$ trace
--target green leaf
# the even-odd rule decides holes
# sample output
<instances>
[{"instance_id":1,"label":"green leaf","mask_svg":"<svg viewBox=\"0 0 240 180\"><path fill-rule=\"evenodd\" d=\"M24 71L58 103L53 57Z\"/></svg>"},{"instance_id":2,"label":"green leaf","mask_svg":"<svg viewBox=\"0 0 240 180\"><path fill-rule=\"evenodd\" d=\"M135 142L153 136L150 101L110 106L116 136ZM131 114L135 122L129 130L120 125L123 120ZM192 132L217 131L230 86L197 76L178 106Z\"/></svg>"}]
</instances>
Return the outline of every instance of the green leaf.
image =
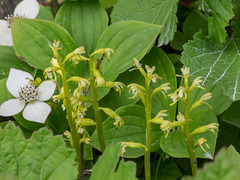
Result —
<instances>
[{"instance_id":1,"label":"green leaf","mask_svg":"<svg viewBox=\"0 0 240 180\"><path fill-rule=\"evenodd\" d=\"M149 1L143 0L118 0L118 1L114 7L112 14L111 13L112 23L114 23L120 21L131 20L135 20L147 22L155 24L163 25L163 30L162 28L161 34L158 41L158 46L167 45L169 41L173 39L175 31L177 30L177 16L176 18L177 6L178 0L153 0Z\"/></svg>"},{"instance_id":2,"label":"green leaf","mask_svg":"<svg viewBox=\"0 0 240 180\"><path fill-rule=\"evenodd\" d=\"M195 77L202 76L203 81L201 85L209 85L209 86L221 83L223 86L224 94L230 97L233 101L240 100L240 85L239 87L240 81L239 75L240 67L240 55L239 57L240 40L236 38L237 39L228 39L226 43L222 48L217 47L213 42L205 38L203 33L201 32L195 35L194 41L190 41L184 45L184 51L181 59L183 63L186 67L190 67L191 74Z\"/></svg>"},{"instance_id":3,"label":"green leaf","mask_svg":"<svg viewBox=\"0 0 240 180\"><path fill-rule=\"evenodd\" d=\"M111 56L111 60L109 62L105 57L101 64L102 70L102 75L105 81L111 81L115 80L117 76L121 73L125 71L133 65L133 58L137 58L139 60L143 58L143 57L149 50L151 48L161 29L161 26L138 21L122 21L113 24L106 29L101 36L98 42L96 49L103 48L113 48L116 52ZM100 99L103 95L99 95ZM103 94L107 92L105 91Z\"/></svg>"},{"instance_id":4,"label":"green leaf","mask_svg":"<svg viewBox=\"0 0 240 180\"><path fill-rule=\"evenodd\" d=\"M177 51L181 51L183 50L183 46L187 41L187 40L184 35L184 34L179 31L178 30L175 34L173 39L169 44L173 49Z\"/></svg>"},{"instance_id":5,"label":"green leaf","mask_svg":"<svg viewBox=\"0 0 240 180\"><path fill-rule=\"evenodd\" d=\"M157 165L158 162L156 161L151 163L151 171L152 177L155 177L156 180L156 169L157 167L158 169L157 180L171 180L180 178L182 176L180 171L177 165L173 162L169 160L164 160L166 161L161 162L159 166L159 167ZM153 179L155 178L151 178Z\"/></svg>"},{"instance_id":6,"label":"green leaf","mask_svg":"<svg viewBox=\"0 0 240 180\"><path fill-rule=\"evenodd\" d=\"M214 40L215 43L219 46L221 46L225 41L227 34L225 30L225 27L229 25L229 20L233 18L234 14L232 10L232 8L231 1L227 0L205 0L201 2L203 3L198 7L201 9L207 14L209 15L208 22L208 30L210 38Z\"/></svg>"},{"instance_id":7,"label":"green leaf","mask_svg":"<svg viewBox=\"0 0 240 180\"><path fill-rule=\"evenodd\" d=\"M237 101L233 103L227 110L223 115L222 118L222 120L239 128L240 128L240 113L239 109L240 105L240 101Z\"/></svg>"},{"instance_id":8,"label":"green leaf","mask_svg":"<svg viewBox=\"0 0 240 180\"><path fill-rule=\"evenodd\" d=\"M19 128L16 128L12 122L9 122L7 126L3 129L0 128L0 153L0 165L1 163L0 173L13 173L19 179L27 180L32 179L75 179L77 175L77 164L74 160L76 155L74 150L66 148L62 136L53 136L45 127L37 132L33 133L32 138L28 140L25 140Z\"/></svg>"},{"instance_id":9,"label":"green leaf","mask_svg":"<svg viewBox=\"0 0 240 180\"><path fill-rule=\"evenodd\" d=\"M114 4L117 4L115 3L119 0L99 0L100 3L105 9L108 8L112 7Z\"/></svg>"},{"instance_id":10,"label":"green leaf","mask_svg":"<svg viewBox=\"0 0 240 180\"><path fill-rule=\"evenodd\" d=\"M108 16L104 8L100 5L98 1L87 1L89 2L81 1L66 1L61 7L56 16L56 17L55 21L66 29L72 36L79 46L84 46L86 50L87 54L91 54L95 49L98 40L103 31L107 28L108 22Z\"/></svg>"},{"instance_id":11,"label":"green leaf","mask_svg":"<svg viewBox=\"0 0 240 180\"><path fill-rule=\"evenodd\" d=\"M181 179L186 180L207 180L220 179L224 180L239 179L240 173L239 163L240 157L239 153L231 146L231 147L226 150L226 151L223 149L218 153L213 163L209 163L204 166L204 168L198 171L197 172L195 177L185 177Z\"/></svg>"},{"instance_id":12,"label":"green leaf","mask_svg":"<svg viewBox=\"0 0 240 180\"><path fill-rule=\"evenodd\" d=\"M112 145L106 148L102 156L100 157L99 158L97 162L94 166L92 170L92 174L90 178L90 180L94 180L99 179L100 176L102 178L100 179L109 180L123 180L121 179L128 180L134 180L138 178L135 178L136 170L136 164L130 161L126 162L122 159L119 164L119 165L116 171L116 167L118 164L119 157L121 148L120 144L115 144L117 145Z\"/></svg>"},{"instance_id":13,"label":"green leaf","mask_svg":"<svg viewBox=\"0 0 240 180\"><path fill-rule=\"evenodd\" d=\"M11 28L12 30L14 46L15 51L18 57L23 60L28 62L32 66L39 69L44 70L48 67L52 66L50 62L53 57L53 53L49 45L50 44L52 45L54 39L61 42L59 47L64 47L64 49L59 51L61 57L65 57L69 53L73 51L77 46L76 42L72 38L66 30L56 23L44 20L15 18L12 18ZM82 64L78 64L78 68L74 68L70 63L66 63L67 71L75 75L82 75Z\"/></svg>"},{"instance_id":14,"label":"green leaf","mask_svg":"<svg viewBox=\"0 0 240 180\"><path fill-rule=\"evenodd\" d=\"M124 122L124 127L118 127L118 129L117 130L113 124L115 120L111 118L109 118L103 122L103 133L105 142L107 146L111 145L112 144L116 144L122 142L138 142L144 144L146 144L146 127L145 112L143 107L135 105L128 105L130 106L125 106L120 108L116 110L116 112L119 116L123 118ZM152 127L152 142L151 151L154 152L158 150L159 150L159 140L163 133L160 129L159 125L154 124ZM125 154L124 152L124 157L135 158L140 156L144 154L144 149L136 148L127 148ZM100 149L96 132L95 131L91 138L91 144L94 148L99 149Z\"/></svg>"},{"instance_id":15,"label":"green leaf","mask_svg":"<svg viewBox=\"0 0 240 180\"><path fill-rule=\"evenodd\" d=\"M184 35L187 39L191 39L192 40L195 33L196 33L201 29L203 29L206 33L208 29L208 21L207 16L196 10L193 10L186 18L183 24L183 26L182 30Z\"/></svg>"},{"instance_id":16,"label":"green leaf","mask_svg":"<svg viewBox=\"0 0 240 180\"><path fill-rule=\"evenodd\" d=\"M160 142L160 145L163 151L167 153L171 156L181 158L188 158L189 156L186 144L182 133L181 130L175 130L177 131L170 132L166 139L163 135ZM199 110L191 114L190 117L191 121L189 122L189 126L190 132L199 127L210 124L211 123L218 123L217 119L215 115L212 111L203 110ZM212 132L208 131L207 132L193 135L193 142L195 143L199 138L203 138L207 140L207 143L210 147L210 149L204 147L206 151L207 151L213 156L214 156L216 141L217 138ZM206 158L204 155L205 152L198 146L196 150L196 154L198 158Z\"/></svg>"},{"instance_id":17,"label":"green leaf","mask_svg":"<svg viewBox=\"0 0 240 180\"><path fill-rule=\"evenodd\" d=\"M47 7L40 4L40 10L36 18L37 19L42 19L52 21L54 20L53 13L52 15L51 8L49 7Z\"/></svg>"},{"instance_id":18,"label":"green leaf","mask_svg":"<svg viewBox=\"0 0 240 180\"><path fill-rule=\"evenodd\" d=\"M7 78L10 70L10 68L14 68L19 69L21 70L30 72L34 70L32 67L31 67L26 63L22 61L18 58L17 57L14 51L13 47L7 46L0 46L0 55L1 53L0 60L0 79Z\"/></svg>"}]
</instances>

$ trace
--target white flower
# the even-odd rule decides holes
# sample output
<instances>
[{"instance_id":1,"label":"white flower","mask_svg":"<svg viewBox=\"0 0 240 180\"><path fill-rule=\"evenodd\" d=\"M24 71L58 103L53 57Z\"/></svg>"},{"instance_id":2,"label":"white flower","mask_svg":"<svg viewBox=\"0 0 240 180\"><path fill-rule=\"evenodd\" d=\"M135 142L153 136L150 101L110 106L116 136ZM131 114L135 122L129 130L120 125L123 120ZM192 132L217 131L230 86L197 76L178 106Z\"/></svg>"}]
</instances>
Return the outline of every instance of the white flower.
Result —
<instances>
[{"instance_id":1,"label":"white flower","mask_svg":"<svg viewBox=\"0 0 240 180\"><path fill-rule=\"evenodd\" d=\"M47 103L43 102L51 98L55 90L56 84L51 81L45 81L40 84L37 88L33 85L28 82L33 79L32 75L26 72L12 68L11 69L7 81L6 85L9 92L17 99L11 99L3 103L0 107L0 116L12 116L19 113L23 110L23 116L26 120L42 123L44 123L47 117L51 111L51 107Z\"/></svg>"},{"instance_id":2,"label":"white flower","mask_svg":"<svg viewBox=\"0 0 240 180\"><path fill-rule=\"evenodd\" d=\"M39 3L36 1L38 0L23 0L15 7L13 15L14 17L18 17L32 19L36 18L37 14L38 15L40 8ZM9 20L0 20L0 45L3 46L13 46L12 37L10 25L10 15L7 19Z\"/></svg>"}]
</instances>

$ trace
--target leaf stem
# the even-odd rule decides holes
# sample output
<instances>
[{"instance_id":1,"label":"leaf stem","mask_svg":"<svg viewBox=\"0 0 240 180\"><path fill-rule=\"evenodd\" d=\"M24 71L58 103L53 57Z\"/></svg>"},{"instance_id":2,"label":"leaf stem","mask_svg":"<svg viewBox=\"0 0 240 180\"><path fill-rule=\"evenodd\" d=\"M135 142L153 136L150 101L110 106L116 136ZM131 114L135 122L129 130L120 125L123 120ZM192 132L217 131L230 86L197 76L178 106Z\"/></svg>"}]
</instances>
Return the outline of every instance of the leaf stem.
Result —
<instances>
[{"instance_id":1,"label":"leaf stem","mask_svg":"<svg viewBox=\"0 0 240 180\"><path fill-rule=\"evenodd\" d=\"M147 128L146 129L146 138L147 150L145 150L144 162L145 168L145 180L151 180L151 173L150 160L151 146L152 126L149 122L151 119L151 98L150 89L147 76L146 78L145 76L146 93L145 106L146 124Z\"/></svg>"},{"instance_id":2,"label":"leaf stem","mask_svg":"<svg viewBox=\"0 0 240 180\"><path fill-rule=\"evenodd\" d=\"M185 101L185 117L184 130L185 142L186 142L188 151L190 158L191 167L192 171L192 175L195 176L197 170L197 166L196 151L194 147L194 146L191 134L189 128L189 114L190 116L189 107L189 98L190 92L189 94L189 90L186 86L187 96L187 97Z\"/></svg>"},{"instance_id":3,"label":"leaf stem","mask_svg":"<svg viewBox=\"0 0 240 180\"><path fill-rule=\"evenodd\" d=\"M77 156L76 155L76 160L78 163L78 179L80 179L80 177L83 171L82 166L82 162L83 160L81 154L81 149L79 140L79 136L76 129L75 122L73 121L72 114L73 111L72 106L70 99L70 95L69 88L67 80L66 73L64 65L60 59L58 58L59 65L61 69L62 75L62 80L64 91L65 99L65 105L64 103L67 113L67 118L71 133L73 142L73 145L75 149Z\"/></svg>"},{"instance_id":4,"label":"leaf stem","mask_svg":"<svg viewBox=\"0 0 240 180\"><path fill-rule=\"evenodd\" d=\"M98 109L99 106L98 101L97 86L96 88L95 78L93 72L93 62L91 54L89 57L90 79L91 87L92 99L92 103L95 119L96 123L96 127L98 138L98 139L100 146L102 152L105 152L104 151L106 147L104 140L103 132L102 127L101 113L100 112Z\"/></svg>"}]
</instances>

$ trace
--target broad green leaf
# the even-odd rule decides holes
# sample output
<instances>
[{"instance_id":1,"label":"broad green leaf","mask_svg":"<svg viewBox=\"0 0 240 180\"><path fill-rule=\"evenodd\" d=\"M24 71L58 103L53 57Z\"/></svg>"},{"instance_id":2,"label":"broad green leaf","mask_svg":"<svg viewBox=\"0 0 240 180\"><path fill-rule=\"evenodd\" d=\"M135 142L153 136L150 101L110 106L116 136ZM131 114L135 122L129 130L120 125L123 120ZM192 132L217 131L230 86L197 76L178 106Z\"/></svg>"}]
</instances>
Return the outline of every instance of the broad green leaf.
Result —
<instances>
[{"instance_id":1,"label":"broad green leaf","mask_svg":"<svg viewBox=\"0 0 240 180\"><path fill-rule=\"evenodd\" d=\"M190 106L195 102L200 99L203 95L209 92L212 93L212 98L206 101L212 108L212 111L216 114L214 115L219 115L229 108L229 106L232 104L232 100L227 96L223 95L223 90L221 85L219 83L218 85L208 86L204 86L205 90L199 89L201 88L196 88L191 92L189 100ZM178 105L179 111L181 111L183 113L185 112L185 108L183 103L181 102L180 101ZM196 109L196 110L203 109L210 110L209 106L205 104L202 104L201 106Z\"/></svg>"},{"instance_id":2,"label":"broad green leaf","mask_svg":"<svg viewBox=\"0 0 240 180\"><path fill-rule=\"evenodd\" d=\"M225 43L225 39L227 35L225 28L225 27L229 25L229 20L233 18L234 14L232 10L232 8L231 1L227 0L204 0L200 6L198 7L201 9L207 14L209 15L208 22L208 30L210 38L213 39L215 43L219 46L223 45L221 44L224 43Z\"/></svg>"},{"instance_id":3,"label":"broad green leaf","mask_svg":"<svg viewBox=\"0 0 240 180\"><path fill-rule=\"evenodd\" d=\"M171 180L180 178L182 176L180 171L176 163L169 160L164 160L166 161L161 162L158 168L158 163L158 161L155 161L151 163L151 169L152 179L156 178L156 177L157 175L157 179L158 180ZM158 174L156 175L156 169L157 167L158 169Z\"/></svg>"},{"instance_id":4,"label":"broad green leaf","mask_svg":"<svg viewBox=\"0 0 240 180\"><path fill-rule=\"evenodd\" d=\"M206 33L208 29L208 21L207 16L196 10L193 10L187 17L184 22L183 25L182 30L184 35L187 39L191 39L192 40L195 33L196 33L200 30L198 29L203 29Z\"/></svg>"},{"instance_id":5,"label":"broad green leaf","mask_svg":"<svg viewBox=\"0 0 240 180\"><path fill-rule=\"evenodd\" d=\"M189 156L186 144L182 133L181 130L175 130L177 131L170 132L166 139L163 135L160 142L160 145L163 151L174 157L183 158L189 157ZM191 121L189 121L189 126L190 132L199 127L210 124L211 123L218 123L217 119L215 115L212 111L203 110L199 110L191 114L190 117ZM216 141L217 138L212 132L208 131L207 132L193 135L193 142L195 143L199 138L203 138L207 140L207 143L210 147L210 149L204 147L206 151L207 151L213 156L214 156ZM198 146L196 150L196 154L198 158L206 158L204 155L205 152Z\"/></svg>"},{"instance_id":6,"label":"broad green leaf","mask_svg":"<svg viewBox=\"0 0 240 180\"><path fill-rule=\"evenodd\" d=\"M118 1L114 7L112 14L111 13L112 23L114 23L120 21L131 20L135 20L147 22L155 24L163 25L163 30L162 28L161 34L158 41L158 46L166 45L167 43L173 39L174 34L177 29L177 16L176 18L177 6L178 0L130 0L132 1L126 0L118 0Z\"/></svg>"},{"instance_id":7,"label":"broad green leaf","mask_svg":"<svg viewBox=\"0 0 240 180\"><path fill-rule=\"evenodd\" d=\"M196 176L194 177L185 177L181 179L185 180L208 180L219 179L224 180L239 179L240 175L240 171L239 164L240 156L238 152L231 146L231 147L226 150L226 151L223 149L218 153L214 161L205 165L202 170L197 171Z\"/></svg>"},{"instance_id":8,"label":"broad green leaf","mask_svg":"<svg viewBox=\"0 0 240 180\"><path fill-rule=\"evenodd\" d=\"M37 19L42 19L52 21L54 20L53 13L52 15L51 8L49 7L47 7L40 4L40 10L36 18Z\"/></svg>"},{"instance_id":9,"label":"broad green leaf","mask_svg":"<svg viewBox=\"0 0 240 180\"><path fill-rule=\"evenodd\" d=\"M22 61L18 58L17 57L14 51L13 47L7 46L0 46L0 55L1 53L0 60L0 79L7 78L11 67L12 68L20 69L24 71L29 71L29 72L33 71L33 68L28 65L27 63Z\"/></svg>"},{"instance_id":10,"label":"broad green leaf","mask_svg":"<svg viewBox=\"0 0 240 180\"><path fill-rule=\"evenodd\" d=\"M11 121L4 129L0 129L0 153L0 165L1 163L0 173L13 173L19 179L27 180L32 179L75 179L77 175L77 164L74 160L76 155L74 150L66 148L62 136L54 136L45 128L41 129L33 134L30 140L25 140L19 128L15 127L15 126Z\"/></svg>"},{"instance_id":11,"label":"broad green leaf","mask_svg":"<svg viewBox=\"0 0 240 180\"><path fill-rule=\"evenodd\" d=\"M218 47L211 41L205 38L203 33L201 32L195 35L194 41L190 41L184 45L184 51L181 60L186 67L190 67L191 74L195 77L202 76L203 81L201 85L209 85L209 86L221 83L224 90L224 94L230 97L233 101L240 100L240 77L239 79L240 63L239 51L240 45L240 40L236 38L228 39L226 43L223 46L223 48Z\"/></svg>"},{"instance_id":12,"label":"broad green leaf","mask_svg":"<svg viewBox=\"0 0 240 180\"><path fill-rule=\"evenodd\" d=\"M72 38L66 30L56 23L44 20L30 19L12 18L11 28L12 30L14 46L15 51L18 57L28 63L32 66L39 69L44 70L48 67L52 66L50 62L53 57L53 53L49 45L53 43L53 40L60 40L60 47L64 47L64 49L59 51L61 56L64 58L67 54L73 51L77 46L76 42ZM73 68L70 63L66 63L67 65L67 71L71 74L78 75L82 75L82 64L78 64L78 68Z\"/></svg>"},{"instance_id":13,"label":"broad green leaf","mask_svg":"<svg viewBox=\"0 0 240 180\"><path fill-rule=\"evenodd\" d=\"M102 34L98 42L96 49L103 48L112 48L116 51L111 57L110 62L105 57L101 64L102 70L102 75L105 81L111 81L115 80L117 76L121 73L125 71L133 65L133 58L137 58L139 60L143 58L143 57L149 50L151 48L161 29L161 26L138 21L123 21L112 24L108 27ZM101 98L106 91L103 94L103 91L99 97Z\"/></svg>"},{"instance_id":14,"label":"broad green leaf","mask_svg":"<svg viewBox=\"0 0 240 180\"><path fill-rule=\"evenodd\" d=\"M118 145L112 145L106 148L102 156L100 157L99 158L97 162L94 166L92 170L92 174L90 178L90 180L95 180L100 178L106 180L136 180L137 178L135 177L136 171L136 164L130 161L126 162L122 159L118 166L119 157L121 148L120 144L116 144Z\"/></svg>"},{"instance_id":15,"label":"broad green leaf","mask_svg":"<svg viewBox=\"0 0 240 180\"><path fill-rule=\"evenodd\" d=\"M98 40L103 31L107 28L108 22L108 17L106 12L102 6L100 5L98 1L71 1L67 0L61 7L56 16L55 21L66 29L72 36L79 46L84 46L86 50L87 54L91 54L95 49Z\"/></svg>"},{"instance_id":16,"label":"broad green leaf","mask_svg":"<svg viewBox=\"0 0 240 180\"><path fill-rule=\"evenodd\" d=\"M240 105L240 101L237 101L233 103L227 110L223 115L222 118L222 120L239 128L240 128L240 113L239 109Z\"/></svg>"},{"instance_id":17,"label":"broad green leaf","mask_svg":"<svg viewBox=\"0 0 240 180\"><path fill-rule=\"evenodd\" d=\"M130 106L125 106L120 108L116 110L116 113L123 118L124 122L124 127L118 127L118 129L117 130L113 124L115 122L114 119L110 118L103 122L103 129L104 139L107 146L111 145L112 144L116 144L122 142L138 142L144 144L146 144L146 127L145 112L143 107L135 105L128 105ZM152 127L152 142L151 151L155 152L155 151L159 150L159 140L163 133L160 129L159 125L154 124ZM144 154L144 149L136 148L127 148L125 154L124 152L124 157L135 158L140 156ZM100 149L96 132L95 131L91 138L91 145L95 148Z\"/></svg>"}]
</instances>

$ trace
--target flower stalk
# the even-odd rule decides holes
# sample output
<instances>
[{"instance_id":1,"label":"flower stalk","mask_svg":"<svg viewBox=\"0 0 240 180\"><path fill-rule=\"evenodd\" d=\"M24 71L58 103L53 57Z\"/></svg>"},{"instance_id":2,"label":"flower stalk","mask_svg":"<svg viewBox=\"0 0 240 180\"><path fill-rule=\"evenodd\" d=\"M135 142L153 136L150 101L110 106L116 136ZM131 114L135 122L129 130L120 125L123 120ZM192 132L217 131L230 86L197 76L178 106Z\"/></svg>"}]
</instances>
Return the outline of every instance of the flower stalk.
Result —
<instances>
[{"instance_id":1,"label":"flower stalk","mask_svg":"<svg viewBox=\"0 0 240 180\"><path fill-rule=\"evenodd\" d=\"M100 114L98 100L97 87L95 82L95 78L93 70L97 70L94 67L93 61L92 59L92 55L90 55L89 58L88 63L89 61L90 75L91 90L92 96L92 104L95 118L96 124L97 133L100 146L102 152L104 152L104 151L106 147L104 140L103 132L102 127L101 112Z\"/></svg>"},{"instance_id":2,"label":"flower stalk","mask_svg":"<svg viewBox=\"0 0 240 180\"><path fill-rule=\"evenodd\" d=\"M62 80L64 92L64 105L66 109L67 113L67 118L71 133L72 140L73 142L73 146L75 149L77 155L76 156L76 160L78 163L78 179L80 179L80 177L83 171L82 166L83 157L80 155L82 155L81 151L80 140L79 135L78 135L75 123L73 120L72 113L73 112L72 105L70 99L71 99L69 86L68 85L66 74L66 71L63 63L60 58L57 58L58 62L61 69L62 75Z\"/></svg>"}]
</instances>

